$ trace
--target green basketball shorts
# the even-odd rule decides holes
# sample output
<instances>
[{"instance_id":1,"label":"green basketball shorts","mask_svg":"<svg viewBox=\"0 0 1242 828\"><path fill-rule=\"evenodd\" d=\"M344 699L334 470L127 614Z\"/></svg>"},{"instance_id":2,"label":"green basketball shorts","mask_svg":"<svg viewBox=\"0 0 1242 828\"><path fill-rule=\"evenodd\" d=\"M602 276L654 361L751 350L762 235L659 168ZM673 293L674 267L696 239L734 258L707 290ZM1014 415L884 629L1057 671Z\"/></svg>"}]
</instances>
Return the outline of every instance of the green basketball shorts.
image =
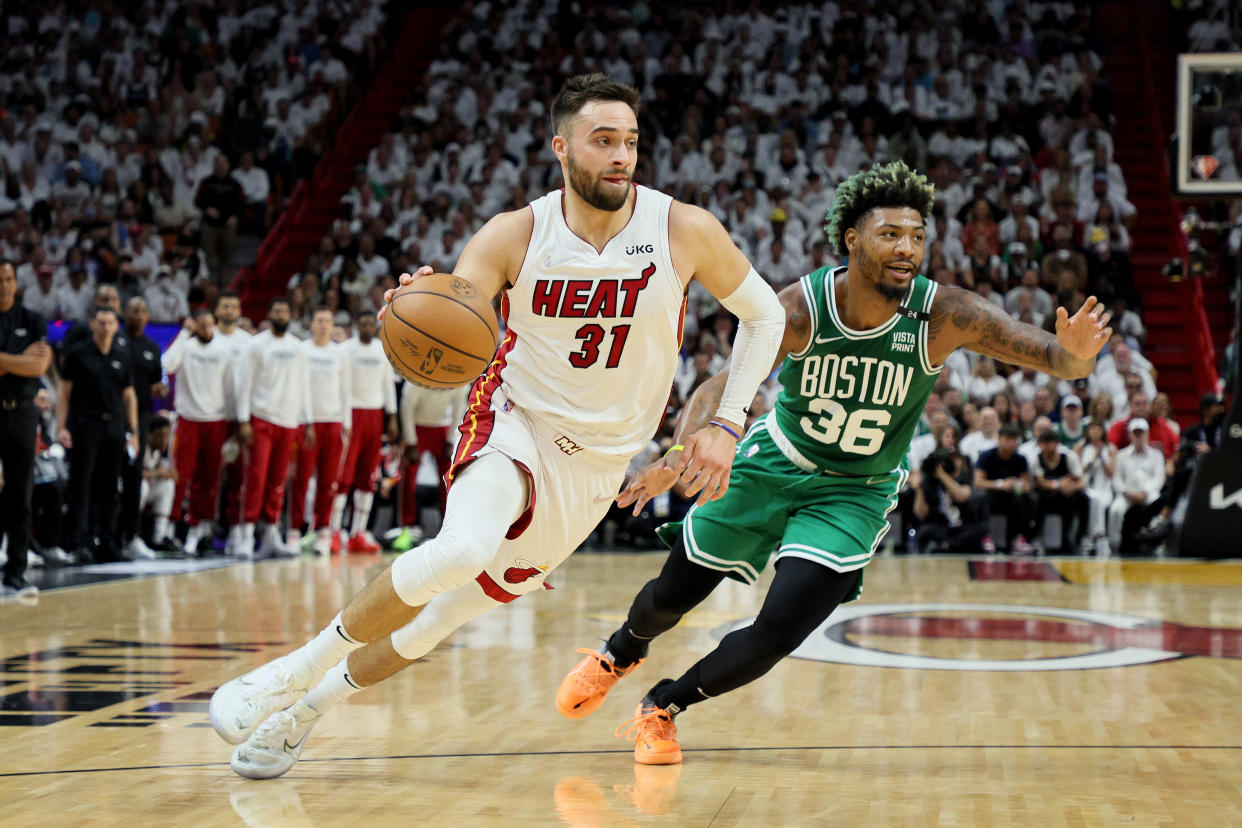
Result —
<instances>
[{"instance_id":1,"label":"green basketball shorts","mask_svg":"<svg viewBox=\"0 0 1242 828\"><path fill-rule=\"evenodd\" d=\"M721 499L691 508L683 522L664 524L656 532L667 545L672 546L680 530L689 559L700 565L727 573L730 577L748 584L756 581L771 556L808 558L841 573L862 568L869 562L889 527L885 516L895 507L909 472L904 467L885 474L868 477L811 474L795 466L780 453L762 421L750 430L738 447L727 492ZM857 600L863 587L861 577L856 591L847 600Z\"/></svg>"}]
</instances>

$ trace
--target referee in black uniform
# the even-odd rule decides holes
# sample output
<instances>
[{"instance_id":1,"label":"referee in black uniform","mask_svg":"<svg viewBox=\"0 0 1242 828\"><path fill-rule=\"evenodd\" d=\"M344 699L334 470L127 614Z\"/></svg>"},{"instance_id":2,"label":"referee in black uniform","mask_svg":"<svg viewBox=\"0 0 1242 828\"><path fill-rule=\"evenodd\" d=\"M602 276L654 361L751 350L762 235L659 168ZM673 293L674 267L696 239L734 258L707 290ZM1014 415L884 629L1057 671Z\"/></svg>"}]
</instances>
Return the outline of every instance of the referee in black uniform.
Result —
<instances>
[{"instance_id":1,"label":"referee in black uniform","mask_svg":"<svg viewBox=\"0 0 1242 828\"><path fill-rule=\"evenodd\" d=\"M58 440L69 450L70 470L65 527L66 547L77 552L78 560L113 561L122 559L115 532L119 503L118 487L126 448L126 433L128 428L130 451L137 455L137 406L127 352L114 344L118 329L117 313L110 307L95 306L90 322L92 337L66 351L57 408ZM98 534L99 547L91 549L89 528L93 523Z\"/></svg>"},{"instance_id":2,"label":"referee in black uniform","mask_svg":"<svg viewBox=\"0 0 1242 828\"><path fill-rule=\"evenodd\" d=\"M17 284L14 264L7 260L0 260L0 463L3 467L4 484L0 494L0 529L7 538L7 556L2 581L4 594L35 595L38 590L25 579L31 516L31 501L38 415L32 400L41 386L39 378L48 370L52 351L46 342L46 326L42 317L16 302Z\"/></svg>"}]
</instances>

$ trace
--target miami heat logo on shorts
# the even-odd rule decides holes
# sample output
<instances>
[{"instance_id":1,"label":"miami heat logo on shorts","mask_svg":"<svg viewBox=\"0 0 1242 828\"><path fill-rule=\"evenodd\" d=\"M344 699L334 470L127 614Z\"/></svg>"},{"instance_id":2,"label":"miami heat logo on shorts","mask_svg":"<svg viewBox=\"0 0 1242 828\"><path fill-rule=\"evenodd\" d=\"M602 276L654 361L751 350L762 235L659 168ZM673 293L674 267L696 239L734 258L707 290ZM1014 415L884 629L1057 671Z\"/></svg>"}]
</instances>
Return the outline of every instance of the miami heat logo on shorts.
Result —
<instances>
[{"instance_id":1,"label":"miami heat logo on shorts","mask_svg":"<svg viewBox=\"0 0 1242 828\"><path fill-rule=\"evenodd\" d=\"M506 569L503 574L503 580L510 584L519 584L542 574L546 568L537 565L524 558L518 558L514 560L515 565Z\"/></svg>"}]
</instances>

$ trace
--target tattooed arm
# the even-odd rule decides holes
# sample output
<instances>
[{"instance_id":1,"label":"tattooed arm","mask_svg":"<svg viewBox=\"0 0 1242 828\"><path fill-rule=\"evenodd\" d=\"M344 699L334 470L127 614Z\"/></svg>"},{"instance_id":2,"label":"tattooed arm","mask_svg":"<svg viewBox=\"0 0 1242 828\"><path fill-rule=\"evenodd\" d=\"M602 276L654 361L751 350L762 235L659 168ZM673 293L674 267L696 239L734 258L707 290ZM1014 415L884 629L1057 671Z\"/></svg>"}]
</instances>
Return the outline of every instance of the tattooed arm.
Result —
<instances>
[{"instance_id":1,"label":"tattooed arm","mask_svg":"<svg viewBox=\"0 0 1242 828\"><path fill-rule=\"evenodd\" d=\"M681 478L687 484L683 495L691 498L703 485L703 480L695 481L697 470L694 463L683 466L678 452L672 452L639 471L617 498L617 505L622 508L635 503L633 512L636 516L650 499L672 487ZM673 442L678 445L688 444L696 432L706 427L719 404L729 372L725 370L705 381L694 391L679 416ZM772 368L779 366L789 354L804 351L812 334L809 312L800 280L780 291L778 297L786 315L785 331ZM706 502L710 493L704 488L699 499L700 505ZM721 496L727 488L727 473L719 490Z\"/></svg>"},{"instance_id":2,"label":"tattooed arm","mask_svg":"<svg viewBox=\"0 0 1242 828\"><path fill-rule=\"evenodd\" d=\"M933 364L941 364L956 348L963 347L1010 364L1031 367L1064 379L1086 377L1094 368L1096 356L1113 332L1108 323L1111 316L1095 297L1090 297L1071 319L1064 308L1057 308L1056 335L1012 318L996 305L975 293L952 286L940 286L934 299L929 326L929 354Z\"/></svg>"}]
</instances>

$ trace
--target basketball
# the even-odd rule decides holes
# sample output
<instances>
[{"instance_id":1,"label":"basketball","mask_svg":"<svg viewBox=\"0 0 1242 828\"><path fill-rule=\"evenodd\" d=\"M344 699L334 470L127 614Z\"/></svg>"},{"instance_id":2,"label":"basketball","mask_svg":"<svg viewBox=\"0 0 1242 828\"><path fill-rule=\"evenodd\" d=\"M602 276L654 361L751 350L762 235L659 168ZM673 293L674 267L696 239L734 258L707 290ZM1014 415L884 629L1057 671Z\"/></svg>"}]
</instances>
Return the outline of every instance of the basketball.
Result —
<instances>
[{"instance_id":1,"label":"basketball","mask_svg":"<svg viewBox=\"0 0 1242 828\"><path fill-rule=\"evenodd\" d=\"M399 288L381 321L380 338L385 353L394 370L406 380L424 387L440 389L459 387L472 382L488 365L496 349L498 332L495 310L470 282L449 274L437 273L416 279L412 284Z\"/></svg>"}]
</instances>

